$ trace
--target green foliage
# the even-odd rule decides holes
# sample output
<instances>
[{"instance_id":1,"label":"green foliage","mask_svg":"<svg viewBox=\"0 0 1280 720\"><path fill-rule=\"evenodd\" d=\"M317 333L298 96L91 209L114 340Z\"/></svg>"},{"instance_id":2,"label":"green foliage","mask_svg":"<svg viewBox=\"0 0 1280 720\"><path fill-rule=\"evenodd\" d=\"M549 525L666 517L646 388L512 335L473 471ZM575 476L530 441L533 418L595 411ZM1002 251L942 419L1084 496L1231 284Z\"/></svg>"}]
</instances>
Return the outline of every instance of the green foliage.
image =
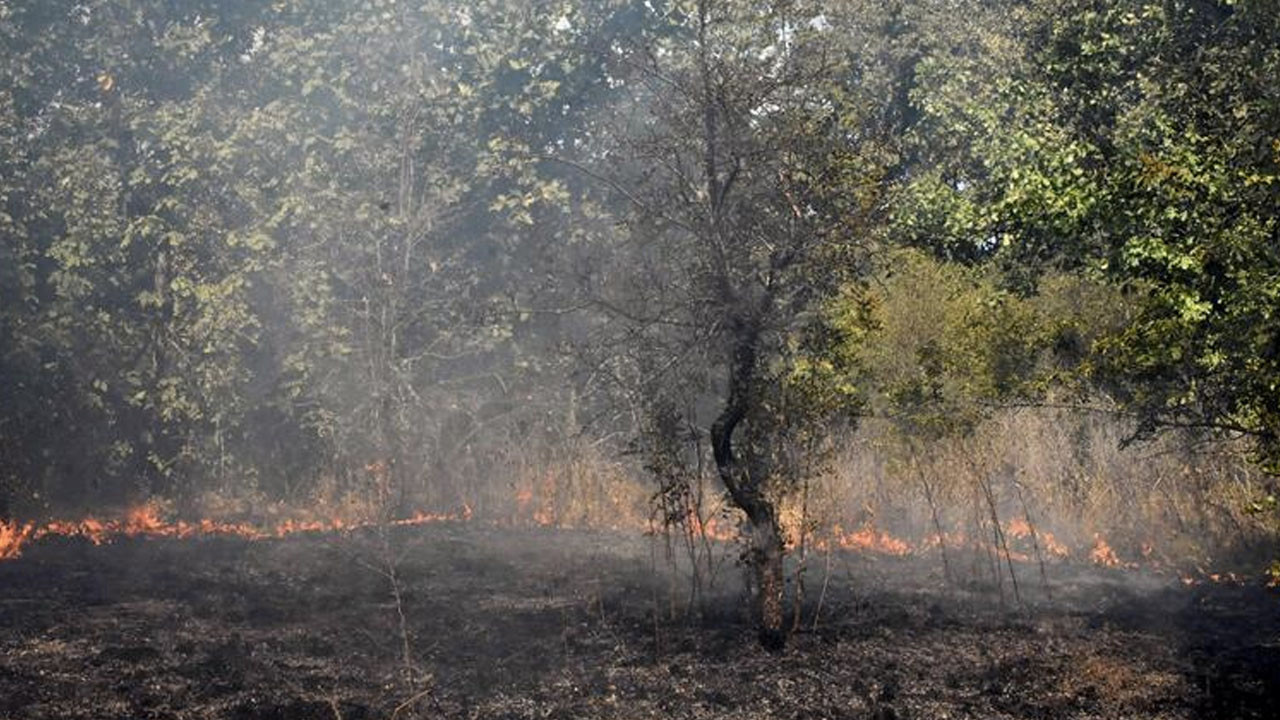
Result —
<instances>
[{"instance_id":1,"label":"green foliage","mask_svg":"<svg viewBox=\"0 0 1280 720\"><path fill-rule=\"evenodd\" d=\"M384 1L351 5L286 2L229 5L193 0L174 3L0 3L0 315L0 363L6 382L0 419L0 472L24 503L52 493L65 501L117 500L141 493L188 493L216 484L268 482L289 489L303 476L363 466L376 456L421 469L439 452L430 435L448 412L471 412L482 400L476 385L509 387L530 364L518 362L517 324L506 310L514 279L534 271L517 237L487 210L513 184L510 169L491 165L490 143L519 128L529 142L554 130L555 117L534 118L532 109L564 106L557 92L576 70L538 68L530 58L546 40L548 23L509 3L430 4L408 9Z\"/></svg>"},{"instance_id":2,"label":"green foliage","mask_svg":"<svg viewBox=\"0 0 1280 720\"><path fill-rule=\"evenodd\" d=\"M8 9L0 22L4 43L5 133L21 133L21 147L4 146L4 215L11 224L4 239L25 272L0 290L15 300L1 318L13 341L2 359L13 380L10 417L32 434L6 434L6 470L29 486L46 478L78 476L128 494L138 483L158 490L172 486L177 465L196 449L195 428L216 425L235 405L249 379L240 358L255 343L256 325L250 305L251 275L262 259L254 247L228 250L222 238L234 230L234 211L221 191L217 138L225 129L226 115L193 87L220 85L220 56L229 50L213 41L210 22L198 20L194 2L180 22L159 23L157 10L126 2L109 6L51 3ZM149 33L125 31L135 22L148 23Z\"/></svg>"},{"instance_id":3,"label":"green foliage","mask_svg":"<svg viewBox=\"0 0 1280 720\"><path fill-rule=\"evenodd\" d=\"M787 445L810 447L835 423L870 410L928 438L970 429L994 405L1104 390L1138 416L1142 435L1176 424L1253 436L1264 468L1280 470L1280 112L1272 78L1280 76L1280 7L1269 0L841 3L475 2L252 3L0 1L0 484L19 499L120 497L238 483L295 492L302 477L347 476L387 458L406 484L445 488L449 464L504 417L516 434L560 426L565 396L630 433L652 407L670 439L740 401L746 410L745 453L776 469ZM589 392L565 391L570 366Z\"/></svg>"},{"instance_id":4,"label":"green foliage","mask_svg":"<svg viewBox=\"0 0 1280 720\"><path fill-rule=\"evenodd\" d=\"M923 62L917 100L922 112L915 146L923 161L901 204L898 224L907 239L951 257L994 260L1004 267L1008 285L1029 292L1045 268L1075 268L1107 278L1137 298L1139 308L1131 323L1100 340L1088 365L1094 379L1140 417L1143 436L1171 424L1244 433L1257 439L1261 461L1274 470L1280 448L1280 373L1275 312L1280 261L1276 242L1280 201L1280 108L1267 80L1280 70L1280 12L1273 2L1210 3L1173 1L1080 2L1037 7L1015 34L1012 53L987 52L959 57L936 56Z\"/></svg>"},{"instance_id":5,"label":"green foliage","mask_svg":"<svg viewBox=\"0 0 1280 720\"><path fill-rule=\"evenodd\" d=\"M835 303L835 324L857 330L846 353L857 353L872 413L889 418L906 434L928 439L969 431L999 406L1047 399L1071 392L1094 337L1123 321L1125 302L1102 283L1063 273L1042 277L1038 294L1027 297L1004 288L1002 275L994 269L941 262L919 251L903 250L885 259L882 275L866 290L853 293Z\"/></svg>"},{"instance_id":6,"label":"green foliage","mask_svg":"<svg viewBox=\"0 0 1280 720\"><path fill-rule=\"evenodd\" d=\"M1233 5L1137 2L1080 11L1079 19L1059 18L1045 52L1047 77L1061 87L1077 86L1081 76L1105 76L1107 87L1074 91L1067 120L1091 146L1100 168L1091 172L1107 203L1092 221L1107 243L1106 271L1143 292L1143 308L1134 323L1100 345L1099 380L1114 382L1114 391L1143 417L1143 433L1165 424L1202 426L1247 434L1257 438L1261 460L1274 471L1280 469L1280 356L1277 352L1280 260L1276 238L1280 228L1280 107L1266 79L1280 72L1280 10L1271 2L1243 2Z\"/></svg>"}]
</instances>

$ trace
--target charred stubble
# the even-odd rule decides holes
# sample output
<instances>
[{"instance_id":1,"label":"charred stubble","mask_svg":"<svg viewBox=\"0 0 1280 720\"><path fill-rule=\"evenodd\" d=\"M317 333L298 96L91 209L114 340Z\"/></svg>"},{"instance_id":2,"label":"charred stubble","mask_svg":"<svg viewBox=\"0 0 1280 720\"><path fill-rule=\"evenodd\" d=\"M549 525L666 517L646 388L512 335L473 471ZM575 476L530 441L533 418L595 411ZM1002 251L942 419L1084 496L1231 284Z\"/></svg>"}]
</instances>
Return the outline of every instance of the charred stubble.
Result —
<instances>
[{"instance_id":1,"label":"charred stubble","mask_svg":"<svg viewBox=\"0 0 1280 720\"><path fill-rule=\"evenodd\" d=\"M1280 686L1274 592L1248 587L1185 587L1099 568L1061 568L1052 600L1032 601L1023 612L999 612L989 590L945 590L935 560L840 555L818 630L799 633L784 652L764 652L732 587L706 611L658 620L663 643L655 645L647 551L639 538L599 533L433 526L401 529L393 538L403 551L400 574L407 624L426 693L398 716L497 717L962 717L1267 717L1267 701ZM356 562L374 540L357 533L347 536L307 535L278 540L124 540L99 548L71 541L44 544L0 568L0 718L133 718L144 717L331 718L388 717L405 703L396 615L383 580Z\"/></svg>"}]
</instances>

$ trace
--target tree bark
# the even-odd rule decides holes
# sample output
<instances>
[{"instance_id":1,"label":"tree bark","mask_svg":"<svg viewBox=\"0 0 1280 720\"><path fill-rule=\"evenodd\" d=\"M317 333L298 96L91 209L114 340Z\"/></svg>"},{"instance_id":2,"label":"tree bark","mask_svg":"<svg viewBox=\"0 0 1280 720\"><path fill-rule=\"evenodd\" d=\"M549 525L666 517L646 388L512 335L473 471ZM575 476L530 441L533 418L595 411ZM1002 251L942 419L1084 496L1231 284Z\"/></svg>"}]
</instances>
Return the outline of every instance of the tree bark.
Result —
<instances>
[{"instance_id":1,"label":"tree bark","mask_svg":"<svg viewBox=\"0 0 1280 720\"><path fill-rule=\"evenodd\" d=\"M784 556L784 547L780 530L774 514L770 511L768 520L752 520L752 536L751 561L756 575L757 587L756 608L759 640L766 649L777 652L785 646L787 635L784 623L785 609L785 585L783 560Z\"/></svg>"},{"instance_id":2,"label":"tree bark","mask_svg":"<svg viewBox=\"0 0 1280 720\"><path fill-rule=\"evenodd\" d=\"M710 430L714 458L719 476L726 487L733 503L746 514L750 527L747 563L754 576L756 592L753 608L761 645L772 651L782 650L787 638L784 622L785 588L783 565L785 550L774 504L764 491L765 479L763 470L753 470L755 463L739 461L734 455L733 433L747 417L756 392L759 327L754 323L742 323L737 326L735 349L731 364L727 401Z\"/></svg>"}]
</instances>

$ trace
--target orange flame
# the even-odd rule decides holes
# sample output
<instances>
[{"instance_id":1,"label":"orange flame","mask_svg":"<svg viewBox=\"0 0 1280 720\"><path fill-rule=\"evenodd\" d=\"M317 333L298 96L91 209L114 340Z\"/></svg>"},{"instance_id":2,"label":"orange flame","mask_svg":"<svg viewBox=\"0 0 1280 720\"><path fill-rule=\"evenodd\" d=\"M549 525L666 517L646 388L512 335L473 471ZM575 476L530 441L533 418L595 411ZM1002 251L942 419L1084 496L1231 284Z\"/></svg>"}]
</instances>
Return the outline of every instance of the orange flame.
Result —
<instances>
[{"instance_id":1,"label":"orange flame","mask_svg":"<svg viewBox=\"0 0 1280 720\"><path fill-rule=\"evenodd\" d=\"M20 555L22 545L30 538L33 528L30 524L22 525L0 521L0 560L4 560L17 557Z\"/></svg>"},{"instance_id":2,"label":"orange flame","mask_svg":"<svg viewBox=\"0 0 1280 720\"><path fill-rule=\"evenodd\" d=\"M1129 565L1122 563L1110 545L1104 540L1100 534L1095 533L1094 538L1094 544L1089 553L1090 562L1107 567L1130 567Z\"/></svg>"},{"instance_id":3,"label":"orange flame","mask_svg":"<svg viewBox=\"0 0 1280 720\"><path fill-rule=\"evenodd\" d=\"M1058 541L1052 533L1042 528L1035 528L1024 518L1016 518L1010 522L1005 530L1005 534L1010 537L1019 539L1030 538L1043 548L1047 554L1064 559L1070 555L1070 551L1065 545Z\"/></svg>"},{"instance_id":4,"label":"orange flame","mask_svg":"<svg viewBox=\"0 0 1280 720\"><path fill-rule=\"evenodd\" d=\"M1246 585L1249 581L1249 577L1233 572L1212 573L1206 571L1201 568L1197 568L1198 575L1193 575L1183 571L1178 571L1179 579L1185 586L1196 586L1208 583L1223 585ZM1270 588L1279 587L1274 578L1265 584Z\"/></svg>"},{"instance_id":5,"label":"orange flame","mask_svg":"<svg viewBox=\"0 0 1280 720\"><path fill-rule=\"evenodd\" d=\"M927 550L940 548L944 546L955 548L963 547L968 544L967 534L960 532L944 533L940 534L935 532L928 535L924 539L919 545L920 550Z\"/></svg>"},{"instance_id":6,"label":"orange flame","mask_svg":"<svg viewBox=\"0 0 1280 720\"><path fill-rule=\"evenodd\" d=\"M846 533L838 523L831 527L831 535L836 546L846 549L898 556L903 556L913 553L910 543L895 537L884 531L878 531L870 524L866 524L859 530Z\"/></svg>"},{"instance_id":7,"label":"orange flame","mask_svg":"<svg viewBox=\"0 0 1280 720\"><path fill-rule=\"evenodd\" d=\"M254 540L283 537L294 534L345 531L374 526L376 522L333 519L288 519L266 526L203 519L195 522L165 520L158 504L147 503L130 509L120 519L102 520L91 516L76 521L54 520L41 525L0 521L0 561L18 558L27 544L51 536L78 537L98 546L122 537L179 538L226 536ZM893 535L868 523L854 531L845 531L838 523L814 534L813 545L820 549L836 548L892 556L919 554L943 547L962 547L991 543L968 537L964 532L932 534L915 543ZM516 513L511 524L559 525L562 521L554 511L554 480L550 477L521 486L516 493ZM999 550L1000 555L1019 562L1031 562L1028 539L1033 538L1048 555L1065 559L1074 554L1049 531L1031 525L1025 518L1014 518L1003 531L1007 539L1019 541ZM1197 567L1195 572L1178 571L1161 561L1155 547L1148 541L1140 545L1141 566L1177 574L1179 581L1188 586L1206 583L1243 584L1250 579L1232 572L1213 573ZM715 513L704 520L691 512L687 520L690 530L717 542L730 542L739 538L739 530L730 518ZM465 522L473 519L472 507L464 502L458 512L417 512L410 516L389 521L393 526L413 526L445 522ZM1103 567L1133 569L1140 567L1138 562L1124 562L1100 534L1094 534L1092 548L1077 555ZM1270 586L1280 585L1280 576L1271 577Z\"/></svg>"},{"instance_id":8,"label":"orange flame","mask_svg":"<svg viewBox=\"0 0 1280 720\"><path fill-rule=\"evenodd\" d=\"M280 538L297 533L314 533L351 530L376 525L373 521L352 522L337 518L322 520L301 520L287 519L269 527L261 527L246 523L229 523L206 519L193 523L182 521L165 521L156 505L146 504L128 510L121 519L101 520L90 516L78 521L51 521L39 526L31 524L22 525L0 522L0 561L18 557L25 543L52 536L80 537L95 545L103 545L121 537L157 538L161 537L182 538L218 536L230 536L253 540L268 538ZM419 512L409 517L390 521L391 525L400 526L466 520L471 516L470 506L465 506L459 513L431 513Z\"/></svg>"},{"instance_id":9,"label":"orange flame","mask_svg":"<svg viewBox=\"0 0 1280 720\"><path fill-rule=\"evenodd\" d=\"M555 509L556 487L556 478L553 472L548 471L543 477L522 481L515 494L516 510L512 520L514 524L530 522L539 526L558 526L558 515Z\"/></svg>"},{"instance_id":10,"label":"orange flame","mask_svg":"<svg viewBox=\"0 0 1280 720\"><path fill-rule=\"evenodd\" d=\"M712 515L704 521L691 509L687 519L690 529L697 537L705 537L711 540L726 542L730 542L739 538L739 530L730 523L725 524L720 516Z\"/></svg>"}]
</instances>

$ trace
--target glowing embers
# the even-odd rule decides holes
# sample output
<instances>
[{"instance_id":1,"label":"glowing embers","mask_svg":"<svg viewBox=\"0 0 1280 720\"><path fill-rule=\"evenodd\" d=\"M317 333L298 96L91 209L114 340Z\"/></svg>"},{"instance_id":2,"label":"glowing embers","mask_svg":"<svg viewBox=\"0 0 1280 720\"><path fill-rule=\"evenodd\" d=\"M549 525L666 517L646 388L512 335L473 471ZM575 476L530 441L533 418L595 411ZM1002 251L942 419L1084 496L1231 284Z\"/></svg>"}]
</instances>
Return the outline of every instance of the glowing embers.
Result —
<instances>
[{"instance_id":1,"label":"glowing embers","mask_svg":"<svg viewBox=\"0 0 1280 720\"><path fill-rule=\"evenodd\" d=\"M407 518L389 521L391 525L400 526L409 526L458 521L463 522L469 521L472 517L472 511L469 505L465 503L459 513L427 513L420 511Z\"/></svg>"},{"instance_id":2,"label":"glowing embers","mask_svg":"<svg viewBox=\"0 0 1280 720\"><path fill-rule=\"evenodd\" d=\"M686 521L694 537L705 537L710 540L721 542L731 542L737 540L740 536L739 523L735 520L727 519L724 515L713 514L704 521L696 513L690 510Z\"/></svg>"},{"instance_id":3,"label":"glowing embers","mask_svg":"<svg viewBox=\"0 0 1280 720\"><path fill-rule=\"evenodd\" d=\"M1232 572L1207 572L1202 569L1197 569L1198 575L1194 575L1179 571L1179 579L1185 585L1189 586L1202 585L1207 583L1233 585L1244 585L1249 583L1251 578L1244 575ZM1266 586L1272 588L1280 587L1274 577L1267 581Z\"/></svg>"},{"instance_id":4,"label":"glowing embers","mask_svg":"<svg viewBox=\"0 0 1280 720\"><path fill-rule=\"evenodd\" d=\"M145 504L128 510L121 519L101 520L92 516L76 521L51 521L33 531L31 537L34 541L48 536L79 537L87 540L95 545L101 545L120 537L162 537L183 538L220 535L255 539L278 534L248 524L238 523L228 523L205 519L192 523L184 521L169 522L163 519L158 508L151 504ZM319 529L333 529L328 526Z\"/></svg>"},{"instance_id":5,"label":"glowing embers","mask_svg":"<svg viewBox=\"0 0 1280 720\"><path fill-rule=\"evenodd\" d=\"M860 552L896 556L923 554L943 548L982 548L990 544L991 539L979 540L963 532L933 533L918 541L900 537L867 523L857 530L847 532L838 524L833 525L828 532L821 533L815 544L820 548L833 547ZM1003 529L1005 545L1017 545L1009 548L1001 547L996 552L1019 562L1029 562L1037 551L1047 558L1064 559L1071 557L1071 551L1050 532L1034 527L1024 519L1015 519Z\"/></svg>"}]
</instances>

